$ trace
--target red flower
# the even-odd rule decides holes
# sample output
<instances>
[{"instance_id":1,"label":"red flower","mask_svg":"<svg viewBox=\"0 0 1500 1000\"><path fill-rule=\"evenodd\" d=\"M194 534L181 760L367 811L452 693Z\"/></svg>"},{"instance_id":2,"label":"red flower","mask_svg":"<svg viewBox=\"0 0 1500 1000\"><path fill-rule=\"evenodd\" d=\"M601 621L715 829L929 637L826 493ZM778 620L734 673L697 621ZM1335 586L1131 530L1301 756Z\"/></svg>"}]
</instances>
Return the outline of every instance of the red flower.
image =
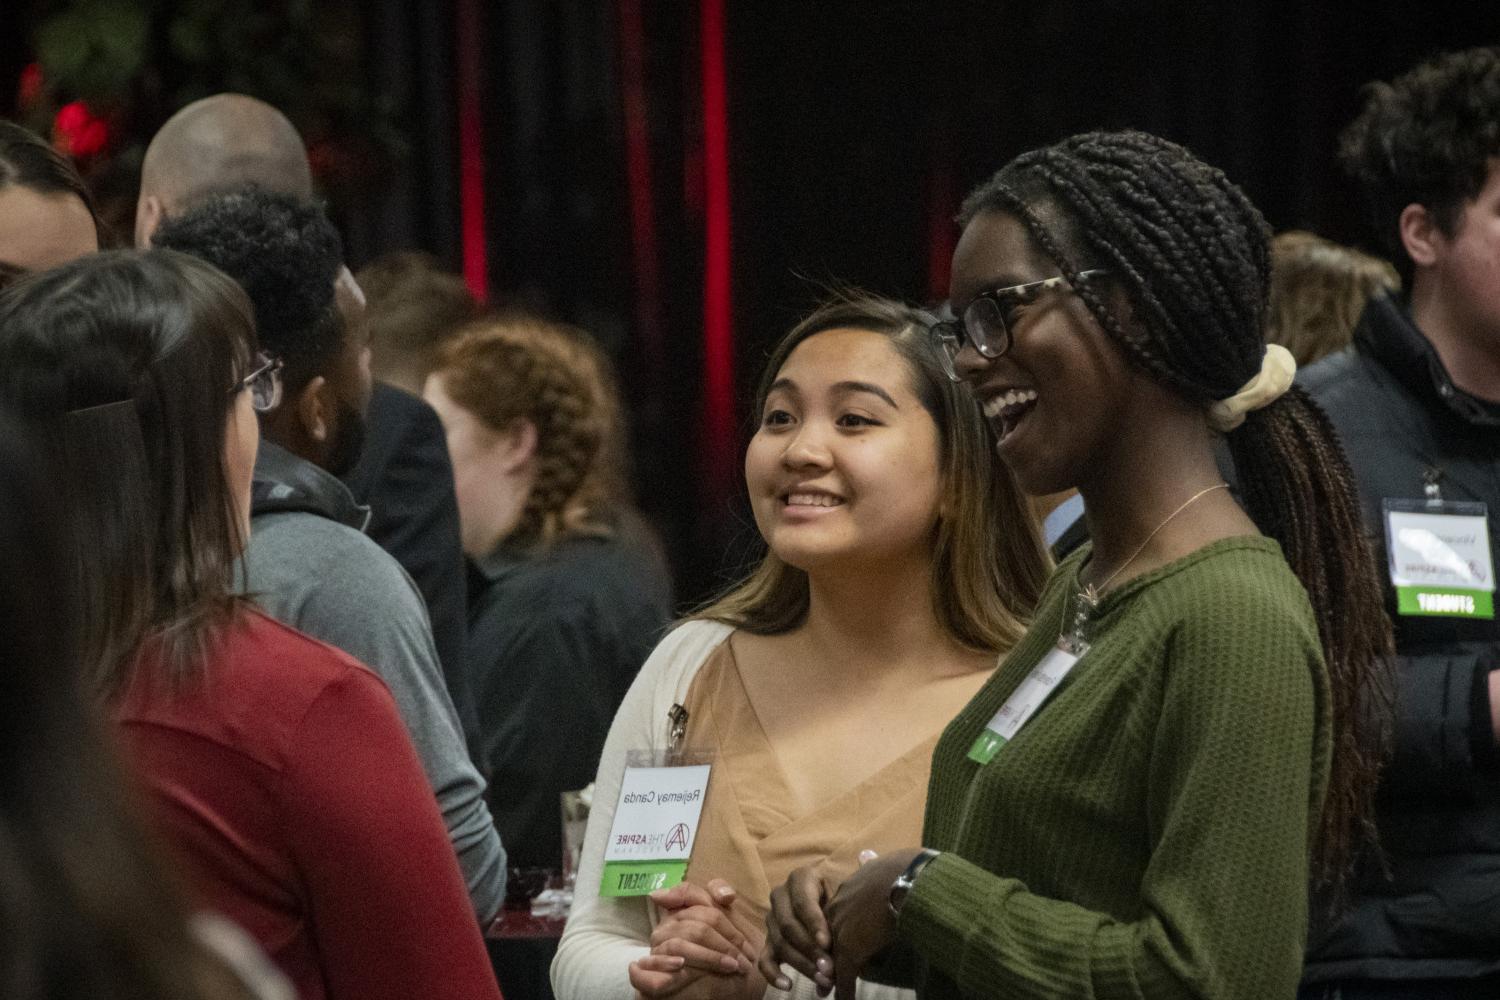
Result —
<instances>
[{"instance_id":1,"label":"red flower","mask_svg":"<svg viewBox=\"0 0 1500 1000\"><path fill-rule=\"evenodd\" d=\"M93 115L83 101L75 101L63 106L58 112L54 122L54 141L61 151L76 158L88 158L101 152L108 146L110 139L109 128L104 120Z\"/></svg>"}]
</instances>

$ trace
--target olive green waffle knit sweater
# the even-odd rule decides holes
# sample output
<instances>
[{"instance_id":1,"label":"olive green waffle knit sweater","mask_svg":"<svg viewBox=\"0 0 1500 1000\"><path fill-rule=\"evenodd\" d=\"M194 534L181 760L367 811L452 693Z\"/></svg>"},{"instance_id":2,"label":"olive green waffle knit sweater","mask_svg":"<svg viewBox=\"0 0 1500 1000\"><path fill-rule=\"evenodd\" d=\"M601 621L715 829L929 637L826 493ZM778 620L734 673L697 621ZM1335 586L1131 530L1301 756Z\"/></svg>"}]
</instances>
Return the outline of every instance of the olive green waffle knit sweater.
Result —
<instances>
[{"instance_id":1,"label":"olive green waffle knit sweater","mask_svg":"<svg viewBox=\"0 0 1500 1000\"><path fill-rule=\"evenodd\" d=\"M1030 632L945 732L935 750L923 836L927 846L943 851L922 873L903 906L898 929L923 963L923 998L1192 998L1275 1000L1294 997L1301 969L1307 922L1309 833L1321 808L1330 758L1327 677L1309 600L1273 540L1245 537L1222 540L1126 584L1105 597L1088 632L1092 645L1050 698L987 766L967 759L968 749L1006 698L1058 639L1088 546L1061 565L1048 585Z\"/></svg>"}]
</instances>

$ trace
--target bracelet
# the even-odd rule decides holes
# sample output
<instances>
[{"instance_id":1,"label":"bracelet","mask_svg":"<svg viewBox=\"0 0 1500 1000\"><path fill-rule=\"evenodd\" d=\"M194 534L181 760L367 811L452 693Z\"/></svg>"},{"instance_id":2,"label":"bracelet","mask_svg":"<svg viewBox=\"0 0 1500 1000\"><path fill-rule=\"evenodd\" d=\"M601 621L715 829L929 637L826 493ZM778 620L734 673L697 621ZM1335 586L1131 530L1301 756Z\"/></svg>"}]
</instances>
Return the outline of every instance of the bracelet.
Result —
<instances>
[{"instance_id":1,"label":"bracelet","mask_svg":"<svg viewBox=\"0 0 1500 1000\"><path fill-rule=\"evenodd\" d=\"M898 918L902 907L915 881L922 871L940 852L930 849L923 849L916 856L901 875L893 882L889 894L889 906L892 916Z\"/></svg>"}]
</instances>

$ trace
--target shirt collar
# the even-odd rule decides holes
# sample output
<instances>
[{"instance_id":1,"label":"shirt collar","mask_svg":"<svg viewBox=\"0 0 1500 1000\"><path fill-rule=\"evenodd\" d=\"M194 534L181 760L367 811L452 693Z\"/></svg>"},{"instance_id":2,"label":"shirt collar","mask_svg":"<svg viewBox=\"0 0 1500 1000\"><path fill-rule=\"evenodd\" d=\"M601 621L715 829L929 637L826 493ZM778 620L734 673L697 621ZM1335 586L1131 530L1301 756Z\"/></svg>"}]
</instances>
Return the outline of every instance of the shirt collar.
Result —
<instances>
[{"instance_id":1,"label":"shirt collar","mask_svg":"<svg viewBox=\"0 0 1500 1000\"><path fill-rule=\"evenodd\" d=\"M1487 402L1466 392L1455 385L1432 344L1416 326L1400 300L1391 295L1381 294L1370 300L1355 335L1356 343L1376 359L1399 381L1418 397L1443 408L1465 422L1488 428L1500 428L1500 404Z\"/></svg>"},{"instance_id":2,"label":"shirt collar","mask_svg":"<svg viewBox=\"0 0 1500 1000\"><path fill-rule=\"evenodd\" d=\"M529 560L531 554L525 549L502 542L487 555L469 560L473 567L488 583L495 583L512 574Z\"/></svg>"},{"instance_id":3,"label":"shirt collar","mask_svg":"<svg viewBox=\"0 0 1500 1000\"><path fill-rule=\"evenodd\" d=\"M1043 520L1043 532L1046 546L1051 549L1064 534L1084 513L1084 501L1081 494L1075 494L1054 508Z\"/></svg>"},{"instance_id":4,"label":"shirt collar","mask_svg":"<svg viewBox=\"0 0 1500 1000\"><path fill-rule=\"evenodd\" d=\"M257 515L284 510L304 511L318 514L363 532L367 529L371 514L369 506L359 504L346 485L326 470L263 438L260 444L254 468L252 494L252 514Z\"/></svg>"}]
</instances>

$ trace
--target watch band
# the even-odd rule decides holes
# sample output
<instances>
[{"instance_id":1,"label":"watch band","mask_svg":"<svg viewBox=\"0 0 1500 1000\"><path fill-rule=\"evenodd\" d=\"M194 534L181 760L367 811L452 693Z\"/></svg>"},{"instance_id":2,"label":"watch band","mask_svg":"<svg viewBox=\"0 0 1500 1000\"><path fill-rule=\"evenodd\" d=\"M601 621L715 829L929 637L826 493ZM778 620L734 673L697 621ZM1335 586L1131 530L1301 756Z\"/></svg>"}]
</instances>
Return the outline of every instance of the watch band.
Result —
<instances>
[{"instance_id":1,"label":"watch band","mask_svg":"<svg viewBox=\"0 0 1500 1000\"><path fill-rule=\"evenodd\" d=\"M889 895L889 907L893 917L898 917L907 896L920 873L941 852L931 849L923 849L913 859L906 869L892 884Z\"/></svg>"}]
</instances>

